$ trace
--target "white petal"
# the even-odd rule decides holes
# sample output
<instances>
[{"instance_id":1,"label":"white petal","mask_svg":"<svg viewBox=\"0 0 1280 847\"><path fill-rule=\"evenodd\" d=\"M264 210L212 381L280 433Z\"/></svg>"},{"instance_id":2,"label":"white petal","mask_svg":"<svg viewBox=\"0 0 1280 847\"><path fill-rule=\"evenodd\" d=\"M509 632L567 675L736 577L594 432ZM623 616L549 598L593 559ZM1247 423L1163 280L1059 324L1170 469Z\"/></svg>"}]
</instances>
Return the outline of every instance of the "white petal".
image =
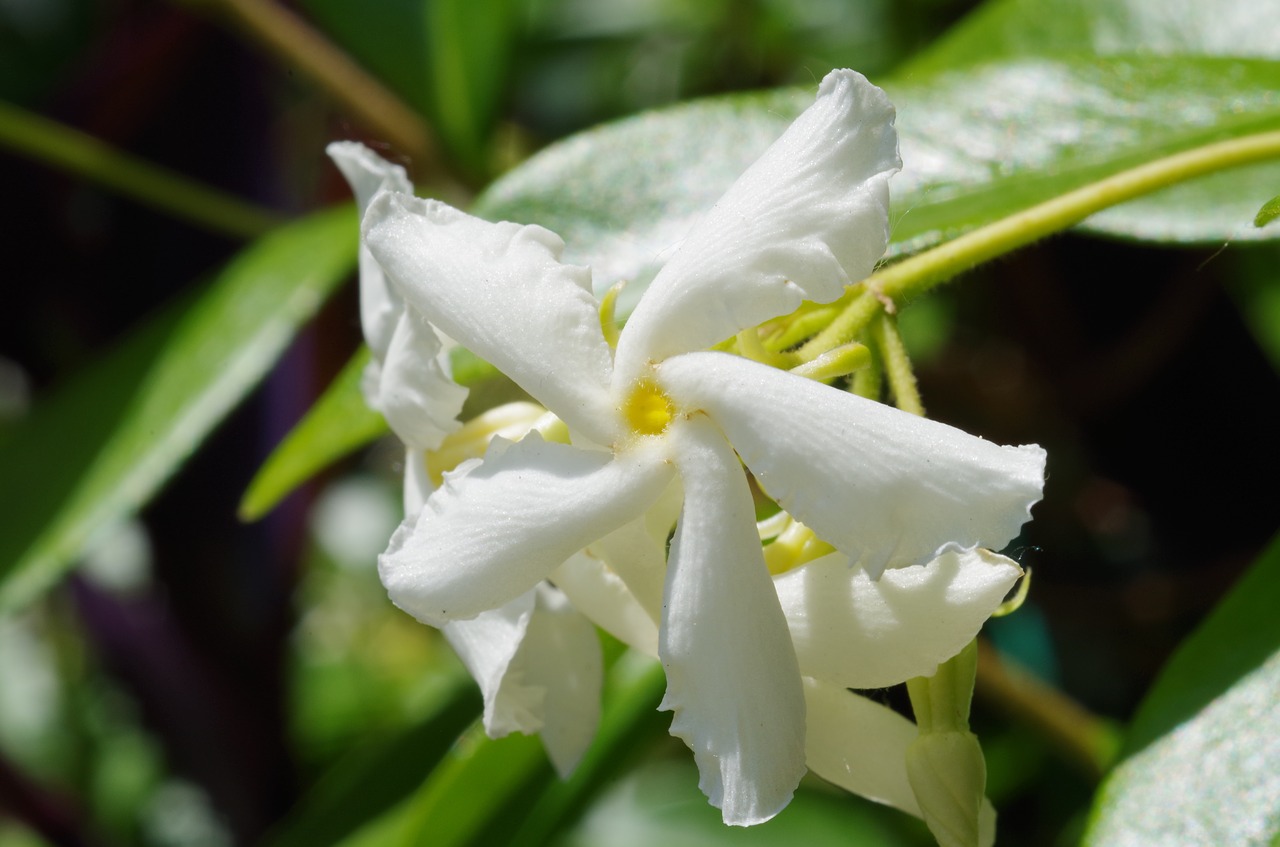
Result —
<instances>
[{"instance_id":1,"label":"white petal","mask_svg":"<svg viewBox=\"0 0 1280 847\"><path fill-rule=\"evenodd\" d=\"M969 552L947 552L928 565L886 571L879 581L872 581L864 570L849 567L847 557L835 553L778 576L774 581L791 632L801 672L847 688L870 689L892 686L914 676L933 676L939 663L953 656L972 640L1022 572L1013 561L981 549Z\"/></svg>"},{"instance_id":2,"label":"white petal","mask_svg":"<svg viewBox=\"0 0 1280 847\"><path fill-rule=\"evenodd\" d=\"M541 737L550 759L561 777L568 778L595 736L600 717L600 702L603 672L600 644L595 628L584 616L573 609L564 595L544 583L537 588L537 605L515 664L517 670L522 672L526 685L536 685L544 690Z\"/></svg>"},{"instance_id":3,"label":"white petal","mask_svg":"<svg viewBox=\"0 0 1280 847\"><path fill-rule=\"evenodd\" d=\"M410 516L418 514L434 489L426 464L425 455L421 450L406 447L403 481L403 492L404 514Z\"/></svg>"},{"instance_id":4,"label":"white petal","mask_svg":"<svg viewBox=\"0 0 1280 847\"><path fill-rule=\"evenodd\" d=\"M325 150L347 180L356 199L357 209L362 219L375 193L384 189L412 195L413 187L402 167L388 162L358 142L333 142ZM398 295L390 288L380 267L369 252L362 239L359 255L361 323L366 341L379 362L385 357L402 305Z\"/></svg>"},{"instance_id":5,"label":"white petal","mask_svg":"<svg viewBox=\"0 0 1280 847\"><path fill-rule=\"evenodd\" d=\"M571 557L552 574L551 580L567 596L574 607L597 625L627 645L654 657L658 656L658 623L639 602L620 577L602 561L583 551Z\"/></svg>"},{"instance_id":6,"label":"white petal","mask_svg":"<svg viewBox=\"0 0 1280 847\"><path fill-rule=\"evenodd\" d=\"M528 686L519 675L510 675L508 671L525 638L535 608L535 593L531 590L498 608L487 611L470 620L451 622L442 627L443 633L480 688L484 699L483 723L489 737L499 738L513 731L529 734L541 730L545 688Z\"/></svg>"},{"instance_id":7,"label":"white petal","mask_svg":"<svg viewBox=\"0 0 1280 847\"><path fill-rule=\"evenodd\" d=\"M358 211L363 215L375 195L385 189L408 194L413 194L413 187L403 167L388 161L363 144L352 141L331 142L326 148L327 154L345 177L355 196Z\"/></svg>"},{"instance_id":8,"label":"white petal","mask_svg":"<svg viewBox=\"0 0 1280 847\"><path fill-rule=\"evenodd\" d=\"M804 702L799 673L786 625L767 571L755 529L754 509L744 472L722 435L701 415L672 431L686 499L672 545L667 575L667 610L659 648L667 677L667 692L660 709L675 711L670 732L684 740L693 751L700 773L700 787L730 825L750 825L770 819L788 803L804 771Z\"/></svg>"},{"instance_id":9,"label":"white petal","mask_svg":"<svg viewBox=\"0 0 1280 847\"><path fill-rule=\"evenodd\" d=\"M924 564L948 549L1001 548L1016 536L1043 490L1045 453L1039 446L1003 447L942 424L742 358L721 353L690 353L667 360L658 369L659 381L678 406L705 411L722 429L766 492L799 520L877 577L884 568Z\"/></svg>"},{"instance_id":10,"label":"white petal","mask_svg":"<svg viewBox=\"0 0 1280 847\"><path fill-rule=\"evenodd\" d=\"M506 603L532 588L574 553L643 512L662 492L671 476L671 468L655 450L635 449L613 458L612 454L543 441L533 432L515 445L495 438L482 462L460 473L446 474L443 486L431 495L419 516L407 518L393 536L388 549L379 559L379 573L394 603L427 624L438 626L449 620L470 618Z\"/></svg>"},{"instance_id":11,"label":"white petal","mask_svg":"<svg viewBox=\"0 0 1280 847\"><path fill-rule=\"evenodd\" d=\"M888 243L888 178L901 167L893 125L894 111L883 92L854 71L836 70L823 79L816 101L728 190L659 273L635 309L619 339L617 358L620 378L630 382L647 359L657 361L674 354L707 347L770 318L793 311L804 300L828 302L840 296L845 286L868 276Z\"/></svg>"},{"instance_id":12,"label":"white petal","mask_svg":"<svg viewBox=\"0 0 1280 847\"><path fill-rule=\"evenodd\" d=\"M570 774L591 742L599 722L602 673L601 651L595 629L583 616L575 612L561 593L543 584L499 608L485 612L472 620L451 622L442 627L445 636L480 687L484 701L483 722L487 735L498 739L512 732L540 733L551 760L562 777Z\"/></svg>"},{"instance_id":13,"label":"white petal","mask_svg":"<svg viewBox=\"0 0 1280 847\"><path fill-rule=\"evenodd\" d=\"M563 244L557 235L540 227L488 223L440 203L386 191L375 198L363 221L366 243L402 295L434 325L503 372L576 431L603 445L614 442L617 416L607 389L613 361L600 327L598 305L591 292L589 269L559 263Z\"/></svg>"},{"instance_id":14,"label":"white petal","mask_svg":"<svg viewBox=\"0 0 1280 847\"><path fill-rule=\"evenodd\" d=\"M805 678L804 688L808 725L806 753L808 767L817 775L853 793L894 807L920 818L921 812L908 779L906 765L906 749L918 737L915 724L888 708L851 692L840 686Z\"/></svg>"},{"instance_id":15,"label":"white petal","mask_svg":"<svg viewBox=\"0 0 1280 847\"><path fill-rule=\"evenodd\" d=\"M376 407L383 414L392 430L407 446L425 450L437 448L446 435L460 427L457 419L468 392L444 373L437 359L442 345L431 327L411 308L405 308L400 315L379 373Z\"/></svg>"}]
</instances>

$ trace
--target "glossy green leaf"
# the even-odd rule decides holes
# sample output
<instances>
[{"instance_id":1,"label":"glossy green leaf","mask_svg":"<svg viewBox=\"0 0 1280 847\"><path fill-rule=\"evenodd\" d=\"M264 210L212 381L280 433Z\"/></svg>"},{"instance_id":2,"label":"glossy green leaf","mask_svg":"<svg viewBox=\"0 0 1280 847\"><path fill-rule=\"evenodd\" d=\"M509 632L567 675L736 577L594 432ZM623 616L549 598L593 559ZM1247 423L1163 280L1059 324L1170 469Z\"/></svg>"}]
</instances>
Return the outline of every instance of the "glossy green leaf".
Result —
<instances>
[{"instance_id":1,"label":"glossy green leaf","mask_svg":"<svg viewBox=\"0 0 1280 847\"><path fill-rule=\"evenodd\" d=\"M1280 58L1280 0L1025 0L995 0L985 3L926 50L914 57L903 73L930 75L958 67L1005 57L1048 55L1065 52L1088 53L1100 56L1140 53L1173 56Z\"/></svg>"},{"instance_id":2,"label":"glossy green leaf","mask_svg":"<svg viewBox=\"0 0 1280 847\"><path fill-rule=\"evenodd\" d=\"M371 357L367 348L362 348L348 363L321 397L272 453L251 481L239 507L242 520L258 520L293 490L334 462L386 433L389 429L382 416L368 408L361 393L360 380Z\"/></svg>"},{"instance_id":3,"label":"glossy green leaf","mask_svg":"<svg viewBox=\"0 0 1280 847\"><path fill-rule=\"evenodd\" d=\"M1280 127L1280 64L1264 61L1147 57L1107 58L1078 55L1049 59L1017 58L929 77L882 81L896 105L905 170L894 182L893 251L900 252L945 239L1151 159L1221 139ZM636 116L574 137L547 149L494 184L479 200L475 211L484 217L541 223L565 237L567 261L592 266L597 293L621 279L639 283L623 293L619 310L626 312L656 269L692 224L812 99L812 91L784 91L706 100ZM1225 193L1202 180L1191 197L1171 207L1172 220L1158 217L1169 201L1160 200L1137 234L1172 240L1270 237L1246 224L1280 179L1280 163L1261 169L1271 176L1248 188Z\"/></svg>"},{"instance_id":4,"label":"glossy green leaf","mask_svg":"<svg viewBox=\"0 0 1280 847\"><path fill-rule=\"evenodd\" d=\"M355 222L350 206L317 214L273 232L239 254L188 309L186 303L168 309L57 394L38 404L31 416L0 445L0 510L8 527L0 536L0 611L26 602L55 580L89 543L94 532L130 514L146 502L217 424L263 376L293 336L356 263Z\"/></svg>"},{"instance_id":5,"label":"glossy green leaf","mask_svg":"<svg viewBox=\"0 0 1280 847\"><path fill-rule=\"evenodd\" d=\"M969 65L1071 55L1120 58L1142 54L1178 59L1217 58L1280 59L1280 0L1172 0L998 0L985 4L900 71L899 79L927 80ZM1252 232L1246 225L1264 198L1265 186L1273 186L1280 171L1276 166L1256 166L1202 180L1125 205L1088 219L1084 229L1147 240L1187 242L1269 237ZM1209 108L1226 116L1241 106L1231 92L1225 90L1215 102L1202 102L1193 109ZM1056 100L1056 89L1046 88L1038 92L1050 108ZM1088 131L1092 123L1085 123L1076 131ZM1176 109L1170 114L1194 114ZM1176 97L1176 87L1165 92Z\"/></svg>"},{"instance_id":6,"label":"glossy green leaf","mask_svg":"<svg viewBox=\"0 0 1280 847\"><path fill-rule=\"evenodd\" d=\"M445 756L460 734L474 721L482 706L481 699L473 681L463 673L457 673L425 711L422 718L403 730L372 739L354 750L322 777L264 843L268 847L324 847L335 844L391 812L422 783L437 762Z\"/></svg>"},{"instance_id":7,"label":"glossy green leaf","mask_svg":"<svg viewBox=\"0 0 1280 847\"><path fill-rule=\"evenodd\" d=\"M1127 737L1123 759L1098 793L1085 843L1091 847L1158 844L1199 845L1270 845L1280 836L1280 709L1280 615L1276 615L1276 598L1280 596L1280 541L1278 537L1197 631L1184 642L1162 672L1140 708Z\"/></svg>"},{"instance_id":8,"label":"glossy green leaf","mask_svg":"<svg viewBox=\"0 0 1280 847\"><path fill-rule=\"evenodd\" d=\"M1280 79L1280 64L1267 61L1146 57L1097 58L1078 56L1054 59L1020 58L974 67L889 89L899 109L903 157L907 165L896 187L896 241L924 243L1007 214L1130 167L1214 141L1277 128L1280 108L1273 94ZM1254 212L1280 178L1280 163L1267 163L1191 181L1089 217L1086 227L1157 241L1186 242L1269 238L1270 234L1248 226Z\"/></svg>"}]
</instances>

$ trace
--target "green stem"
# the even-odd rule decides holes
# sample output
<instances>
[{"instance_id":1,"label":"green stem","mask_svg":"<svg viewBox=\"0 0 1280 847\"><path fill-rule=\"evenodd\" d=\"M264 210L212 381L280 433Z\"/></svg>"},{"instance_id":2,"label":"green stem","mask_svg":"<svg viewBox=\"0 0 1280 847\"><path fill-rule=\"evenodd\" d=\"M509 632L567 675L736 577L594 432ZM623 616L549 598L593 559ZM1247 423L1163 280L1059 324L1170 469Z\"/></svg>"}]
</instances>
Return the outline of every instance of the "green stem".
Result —
<instances>
[{"instance_id":1,"label":"green stem","mask_svg":"<svg viewBox=\"0 0 1280 847\"><path fill-rule=\"evenodd\" d=\"M888 314L882 314L871 326L871 335L880 355L897 407L914 415L925 416L925 411L909 356L900 334L894 317Z\"/></svg>"},{"instance_id":2,"label":"green stem","mask_svg":"<svg viewBox=\"0 0 1280 847\"><path fill-rule=\"evenodd\" d=\"M1120 745L1120 735L1112 724L1091 713L1081 705L1009 660L1000 656L984 639L978 639L976 695L980 698L1033 728L1085 775L1097 782L1115 761Z\"/></svg>"},{"instance_id":3,"label":"green stem","mask_svg":"<svg viewBox=\"0 0 1280 847\"><path fill-rule=\"evenodd\" d=\"M285 7L269 0L182 0L190 5L211 7L230 19L291 68L310 78L371 130L379 134L402 152L435 172L437 153L428 125L422 117L323 35Z\"/></svg>"},{"instance_id":4,"label":"green stem","mask_svg":"<svg viewBox=\"0 0 1280 847\"><path fill-rule=\"evenodd\" d=\"M1204 145L1126 170L1026 209L874 273L836 319L798 351L804 359L848 341L865 328L886 303L897 303L926 291L972 267L1074 225L1096 212L1169 186L1218 171L1280 157L1280 131L1269 131Z\"/></svg>"},{"instance_id":5,"label":"green stem","mask_svg":"<svg viewBox=\"0 0 1280 847\"><path fill-rule=\"evenodd\" d=\"M240 238L256 238L284 221L275 213L191 180L179 174L130 156L89 135L0 100L0 144L33 160L82 176L131 198L211 230Z\"/></svg>"}]
</instances>

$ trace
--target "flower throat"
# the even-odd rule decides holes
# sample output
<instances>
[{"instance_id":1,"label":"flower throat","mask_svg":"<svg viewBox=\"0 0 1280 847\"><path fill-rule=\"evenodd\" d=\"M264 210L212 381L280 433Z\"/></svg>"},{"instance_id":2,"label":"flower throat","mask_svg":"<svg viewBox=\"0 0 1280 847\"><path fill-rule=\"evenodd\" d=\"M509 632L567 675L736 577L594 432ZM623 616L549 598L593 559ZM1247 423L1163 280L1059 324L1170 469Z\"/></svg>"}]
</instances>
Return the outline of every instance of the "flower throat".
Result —
<instances>
[{"instance_id":1,"label":"flower throat","mask_svg":"<svg viewBox=\"0 0 1280 847\"><path fill-rule=\"evenodd\" d=\"M659 435L663 433L673 418L674 410L672 403L662 390L650 380L641 380L635 387L627 399L622 410L628 425L635 434L648 436Z\"/></svg>"}]
</instances>

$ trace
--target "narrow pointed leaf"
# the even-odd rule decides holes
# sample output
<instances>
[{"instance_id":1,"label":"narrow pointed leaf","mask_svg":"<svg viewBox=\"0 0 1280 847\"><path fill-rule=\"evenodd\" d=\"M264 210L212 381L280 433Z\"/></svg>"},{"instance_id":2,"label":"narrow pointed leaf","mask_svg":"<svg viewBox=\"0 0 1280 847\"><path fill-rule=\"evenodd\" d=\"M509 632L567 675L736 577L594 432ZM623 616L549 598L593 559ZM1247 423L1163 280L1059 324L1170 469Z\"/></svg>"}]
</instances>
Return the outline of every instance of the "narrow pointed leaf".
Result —
<instances>
[{"instance_id":1,"label":"narrow pointed leaf","mask_svg":"<svg viewBox=\"0 0 1280 847\"><path fill-rule=\"evenodd\" d=\"M356 253L355 222L349 207L319 213L270 234L240 253L193 303L171 307L53 397L47 398L0 446L0 506L11 529L0 537L0 611L23 604L53 582L82 552L96 530L130 514L147 502L185 459L271 367L295 333L354 266Z\"/></svg>"},{"instance_id":2,"label":"narrow pointed leaf","mask_svg":"<svg viewBox=\"0 0 1280 847\"><path fill-rule=\"evenodd\" d=\"M474 721L480 709L480 698L472 680L458 672L433 708L428 709L423 718L400 731L373 738L353 750L321 777L283 821L265 840L264 847L328 847L386 815L420 785L435 763L443 758L466 727Z\"/></svg>"},{"instance_id":3,"label":"narrow pointed leaf","mask_svg":"<svg viewBox=\"0 0 1280 847\"><path fill-rule=\"evenodd\" d=\"M245 520L258 520L296 488L337 460L386 433L389 429L382 416L368 408L360 390L360 380L370 357L368 349L363 347L348 363L321 397L268 458L252 480L239 507L240 517Z\"/></svg>"}]
</instances>

